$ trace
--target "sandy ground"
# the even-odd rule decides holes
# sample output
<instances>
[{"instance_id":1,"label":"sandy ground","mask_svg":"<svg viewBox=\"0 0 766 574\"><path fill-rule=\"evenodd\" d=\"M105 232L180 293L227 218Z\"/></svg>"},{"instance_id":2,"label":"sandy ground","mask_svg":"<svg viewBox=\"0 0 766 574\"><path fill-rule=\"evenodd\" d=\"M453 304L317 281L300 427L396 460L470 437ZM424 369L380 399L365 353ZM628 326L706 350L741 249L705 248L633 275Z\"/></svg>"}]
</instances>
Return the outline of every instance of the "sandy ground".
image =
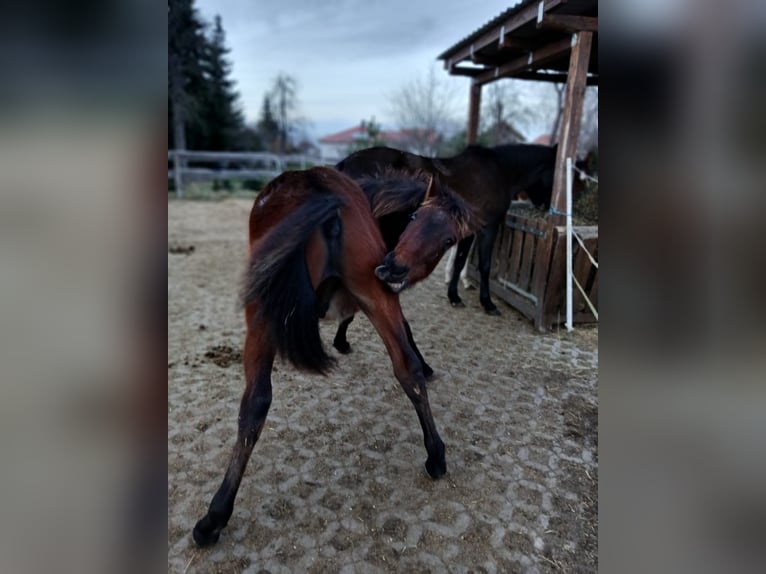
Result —
<instances>
[{"instance_id":1,"label":"sandy ground","mask_svg":"<svg viewBox=\"0 0 766 574\"><path fill-rule=\"evenodd\" d=\"M240 352L245 330L236 299L243 270L250 200L228 200L221 202L171 202L169 207L168 352L168 572L596 572L597 568L597 392L598 372L597 327L541 335L511 308L497 301L503 315L491 318L480 311L477 291L462 292L467 308L452 310L447 301L441 264L428 280L402 296L402 304L422 353L437 373L428 390L436 423L447 449L448 476L438 482L428 478L423 467L426 455L416 414L394 377L385 349L367 319L359 314L348 332L353 353L339 357L339 367L327 378L302 374L281 362L274 368L272 409L240 489L234 513L217 546L197 550L190 533L221 480L236 433L236 420L243 379ZM327 322L321 330L329 349L335 325Z\"/></svg>"}]
</instances>

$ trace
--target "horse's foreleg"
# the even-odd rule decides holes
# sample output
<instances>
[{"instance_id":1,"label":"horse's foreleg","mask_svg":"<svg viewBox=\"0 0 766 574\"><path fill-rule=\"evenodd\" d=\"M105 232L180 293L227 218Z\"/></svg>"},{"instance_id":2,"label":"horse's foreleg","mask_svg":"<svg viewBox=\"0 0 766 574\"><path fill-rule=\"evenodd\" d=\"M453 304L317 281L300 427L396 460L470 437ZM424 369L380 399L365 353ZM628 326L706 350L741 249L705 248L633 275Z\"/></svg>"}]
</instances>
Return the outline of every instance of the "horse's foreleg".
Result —
<instances>
[{"instance_id":1,"label":"horse's foreleg","mask_svg":"<svg viewBox=\"0 0 766 574\"><path fill-rule=\"evenodd\" d=\"M223 482L211 501L207 514L197 523L193 531L193 538L198 545L203 546L215 543L218 539L221 531L226 525L233 511L234 501L253 448L261 432L272 401L271 372L275 353L262 335L248 332L245 343L244 360L246 387L241 400L238 423L238 435Z\"/></svg>"},{"instance_id":2,"label":"horse's foreleg","mask_svg":"<svg viewBox=\"0 0 766 574\"><path fill-rule=\"evenodd\" d=\"M491 258L495 240L498 233L499 227L498 223L484 229L478 236L479 264L480 280L480 301L487 314L492 315L500 315L501 313L491 300L490 296L489 279L491 267Z\"/></svg>"},{"instance_id":3,"label":"horse's foreleg","mask_svg":"<svg viewBox=\"0 0 766 574\"><path fill-rule=\"evenodd\" d=\"M352 350L347 339L347 331L350 324L354 320L354 315L352 315L340 322L332 345L342 354L347 354Z\"/></svg>"},{"instance_id":4,"label":"horse's foreleg","mask_svg":"<svg viewBox=\"0 0 766 574\"><path fill-rule=\"evenodd\" d=\"M451 279L457 250L457 246L453 246L448 250L447 254L447 258L445 266L445 284L449 284Z\"/></svg>"},{"instance_id":5,"label":"horse's foreleg","mask_svg":"<svg viewBox=\"0 0 766 574\"><path fill-rule=\"evenodd\" d=\"M408 341L407 326L396 298L388 298L387 305L378 305L372 310L365 311L383 340L391 358L396 378L415 407L423 432L425 445L428 455L425 465L428 473L434 480L446 475L445 447L436 429L431 411L427 393L422 363Z\"/></svg>"},{"instance_id":6,"label":"horse's foreleg","mask_svg":"<svg viewBox=\"0 0 766 574\"><path fill-rule=\"evenodd\" d=\"M465 238L458 243L456 256L448 289L448 297L452 305L456 307L463 307L464 305L458 293L458 283L461 271L465 265L471 245L473 241L473 235Z\"/></svg>"},{"instance_id":7,"label":"horse's foreleg","mask_svg":"<svg viewBox=\"0 0 766 574\"><path fill-rule=\"evenodd\" d=\"M404 323L405 325L408 341L413 350L421 364L423 371L424 376L428 381L433 375L434 371L426 362L416 345L413 338L411 329L409 323L405 319Z\"/></svg>"}]
</instances>

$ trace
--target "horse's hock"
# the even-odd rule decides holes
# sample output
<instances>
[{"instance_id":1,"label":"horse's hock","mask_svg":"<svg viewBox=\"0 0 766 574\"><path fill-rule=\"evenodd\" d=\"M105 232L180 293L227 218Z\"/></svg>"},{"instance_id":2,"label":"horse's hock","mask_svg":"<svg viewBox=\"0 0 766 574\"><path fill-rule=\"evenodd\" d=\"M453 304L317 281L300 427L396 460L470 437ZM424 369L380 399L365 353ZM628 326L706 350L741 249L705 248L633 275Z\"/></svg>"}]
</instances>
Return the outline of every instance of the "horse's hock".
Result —
<instances>
[{"instance_id":1,"label":"horse's hock","mask_svg":"<svg viewBox=\"0 0 766 574\"><path fill-rule=\"evenodd\" d=\"M565 291L566 271L566 235L564 226L550 226L545 219L529 217L508 213L504 224L500 229L494 246L490 276L490 291L531 320L539 330L544 330L564 322L566 311ZM598 311L598 268L591 259L598 260L598 226L574 226L573 230L582 240L585 249L573 238L572 268L574 277L583 289L594 308ZM592 323L598 320L576 285L573 289L573 323ZM469 264L469 275L474 281L479 282L478 255L474 249Z\"/></svg>"},{"instance_id":2,"label":"horse's hock","mask_svg":"<svg viewBox=\"0 0 766 574\"><path fill-rule=\"evenodd\" d=\"M594 572L597 568L597 391L598 369L597 328L542 334L511 309L499 317L484 314L477 297L465 297L465 309L452 309L444 294L442 268L400 299L422 353L437 373L427 387L434 417L446 446L448 475L432 482L422 467L422 436L411 405L394 378L386 350L366 317L358 316L349 335L352 353L338 357L338 368L327 378L306 375L280 362L274 363L272 407L243 483L231 522L213 549L199 550L189 533L221 478L237 429L236 415L243 386L241 363L234 361L243 343L242 317L238 305L238 289L247 247L245 228L252 201L230 200L219 202L169 202L169 242L196 247L192 254L168 254L168 571L194 573L219 572L538 572ZM322 337L330 353L335 324L322 324Z\"/></svg>"}]
</instances>

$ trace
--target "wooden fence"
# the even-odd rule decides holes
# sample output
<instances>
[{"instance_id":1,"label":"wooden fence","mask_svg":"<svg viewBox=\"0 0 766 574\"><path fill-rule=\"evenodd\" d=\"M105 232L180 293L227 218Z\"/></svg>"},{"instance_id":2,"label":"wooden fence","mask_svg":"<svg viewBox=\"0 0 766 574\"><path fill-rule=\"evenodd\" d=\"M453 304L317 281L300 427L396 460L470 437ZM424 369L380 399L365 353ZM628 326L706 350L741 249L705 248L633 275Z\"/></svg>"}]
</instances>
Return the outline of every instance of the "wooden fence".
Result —
<instances>
[{"instance_id":1,"label":"wooden fence","mask_svg":"<svg viewBox=\"0 0 766 574\"><path fill-rule=\"evenodd\" d=\"M288 169L305 169L314 165L325 164L320 159L298 154L277 154L262 152L221 152L168 150L168 179L175 182L177 196L182 197L184 182L206 180L239 180L254 179L270 180Z\"/></svg>"},{"instance_id":2,"label":"wooden fence","mask_svg":"<svg viewBox=\"0 0 766 574\"><path fill-rule=\"evenodd\" d=\"M565 303L566 243L565 227L549 227L545 220L527 218L509 213L495 243L490 274L490 291L533 321L538 329L543 330L565 321ZM576 241L573 250L573 268L575 277L598 310L598 268L594 266L585 252ZM577 226L573 229L582 239L587 250L597 259L598 255L598 226ZM574 311L573 319L577 324L597 321L577 289L573 298ZM478 252L474 249L469 262L468 276L479 283Z\"/></svg>"}]
</instances>

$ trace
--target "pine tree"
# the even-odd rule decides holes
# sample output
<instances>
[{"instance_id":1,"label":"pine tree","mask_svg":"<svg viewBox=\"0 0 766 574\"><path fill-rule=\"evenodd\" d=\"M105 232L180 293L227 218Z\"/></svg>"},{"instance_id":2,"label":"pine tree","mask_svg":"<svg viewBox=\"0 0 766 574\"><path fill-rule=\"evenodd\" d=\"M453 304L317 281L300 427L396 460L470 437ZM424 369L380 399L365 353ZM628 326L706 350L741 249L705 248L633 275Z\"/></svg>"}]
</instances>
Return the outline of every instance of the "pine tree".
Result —
<instances>
[{"instance_id":1,"label":"pine tree","mask_svg":"<svg viewBox=\"0 0 766 574\"><path fill-rule=\"evenodd\" d=\"M205 100L204 105L207 143L206 149L216 151L237 149L241 147L241 136L244 129L244 117L238 102L239 96L235 89L233 81L230 77L231 71L231 65L227 58L230 49L226 46L225 35L220 16L216 15L212 32L208 40L203 64L206 80Z\"/></svg>"},{"instance_id":2,"label":"pine tree","mask_svg":"<svg viewBox=\"0 0 766 574\"><path fill-rule=\"evenodd\" d=\"M204 25L193 4L193 0L168 0L168 80L169 84L168 115L168 149L183 148L198 149L205 137L205 128L202 119L201 107L206 84L202 64L204 60L207 41L204 35Z\"/></svg>"},{"instance_id":3,"label":"pine tree","mask_svg":"<svg viewBox=\"0 0 766 574\"><path fill-rule=\"evenodd\" d=\"M197 150L224 150L237 149L252 144L253 139L245 133L244 118L238 102L239 97L230 76L231 66L227 58L229 51L225 42L225 34L220 17L216 16L210 35L206 35L206 26L194 6L194 0L169 0L168 36L168 84L169 88L168 109L168 149L182 148Z\"/></svg>"}]
</instances>

